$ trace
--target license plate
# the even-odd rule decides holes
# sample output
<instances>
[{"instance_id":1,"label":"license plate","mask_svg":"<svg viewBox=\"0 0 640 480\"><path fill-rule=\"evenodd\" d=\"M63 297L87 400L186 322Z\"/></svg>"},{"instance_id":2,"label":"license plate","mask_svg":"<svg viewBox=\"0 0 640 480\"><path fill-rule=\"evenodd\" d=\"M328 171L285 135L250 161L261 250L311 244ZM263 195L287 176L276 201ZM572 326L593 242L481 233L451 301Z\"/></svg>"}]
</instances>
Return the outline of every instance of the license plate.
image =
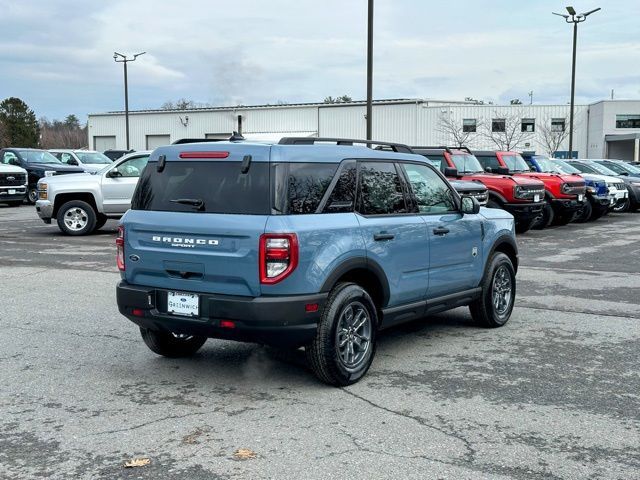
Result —
<instances>
[{"instance_id":1,"label":"license plate","mask_svg":"<svg viewBox=\"0 0 640 480\"><path fill-rule=\"evenodd\" d=\"M9 189L8 192L9 195L14 195L16 192L16 190L14 189Z\"/></svg>"},{"instance_id":2,"label":"license plate","mask_svg":"<svg viewBox=\"0 0 640 480\"><path fill-rule=\"evenodd\" d=\"M578 196L578 201L580 201L580 203L583 199L583 195L581 194L579 195Z\"/></svg>"},{"instance_id":3,"label":"license plate","mask_svg":"<svg viewBox=\"0 0 640 480\"><path fill-rule=\"evenodd\" d=\"M199 316L199 295L191 293L177 292L169 291L167 295L167 311L169 314L186 316L195 317Z\"/></svg>"},{"instance_id":4,"label":"license plate","mask_svg":"<svg viewBox=\"0 0 640 480\"><path fill-rule=\"evenodd\" d=\"M534 195L534 202L539 202L540 200L540 195Z\"/></svg>"}]
</instances>

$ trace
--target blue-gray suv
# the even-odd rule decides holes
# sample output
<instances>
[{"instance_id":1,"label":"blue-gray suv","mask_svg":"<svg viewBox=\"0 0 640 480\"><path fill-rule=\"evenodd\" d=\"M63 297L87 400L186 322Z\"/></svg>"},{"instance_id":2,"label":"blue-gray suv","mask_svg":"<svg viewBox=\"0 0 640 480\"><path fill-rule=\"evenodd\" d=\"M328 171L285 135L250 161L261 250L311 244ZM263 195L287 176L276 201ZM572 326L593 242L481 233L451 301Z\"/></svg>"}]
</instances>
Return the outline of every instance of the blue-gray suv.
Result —
<instances>
[{"instance_id":1,"label":"blue-gray suv","mask_svg":"<svg viewBox=\"0 0 640 480\"><path fill-rule=\"evenodd\" d=\"M344 139L283 138L278 145L241 141L180 144L157 148L152 154L135 191L131 209L122 218L117 237L117 263L122 277L116 289L119 311L140 327L143 340L153 352L173 358L194 354L210 337L305 349L311 368L322 381L334 385L350 385L364 376L372 362L380 329L468 304L474 321L486 327L500 327L510 319L515 299L518 256L512 215L502 210L481 208L473 196L459 196L439 171L404 145L375 143Z\"/></svg>"}]
</instances>

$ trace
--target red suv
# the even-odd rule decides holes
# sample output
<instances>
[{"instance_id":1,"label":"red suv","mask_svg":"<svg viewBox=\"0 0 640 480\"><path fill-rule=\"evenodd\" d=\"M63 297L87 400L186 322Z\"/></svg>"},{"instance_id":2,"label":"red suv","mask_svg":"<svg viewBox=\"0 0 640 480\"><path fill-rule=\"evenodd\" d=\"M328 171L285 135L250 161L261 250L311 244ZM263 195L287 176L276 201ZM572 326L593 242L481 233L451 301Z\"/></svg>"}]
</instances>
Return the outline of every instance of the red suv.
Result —
<instances>
[{"instance_id":1,"label":"red suv","mask_svg":"<svg viewBox=\"0 0 640 480\"><path fill-rule=\"evenodd\" d=\"M489 194L488 208L501 208L511 213L515 217L516 232L523 233L530 229L542 216L544 204L544 184L538 180L533 179L486 172L473 154L465 146L459 149L444 147L418 147L411 147L413 152L426 157L449 178L454 178L482 183L488 188Z\"/></svg>"},{"instance_id":2,"label":"red suv","mask_svg":"<svg viewBox=\"0 0 640 480\"><path fill-rule=\"evenodd\" d=\"M484 169L488 171L505 170L515 178L538 179L544 183L545 193L545 201L542 220L534 227L543 228L553 223L560 225L565 225L573 220L582 210L585 201L586 185L584 179L577 175L553 173L546 173L531 171L529 167L519 153L511 151L473 151L476 157Z\"/></svg>"}]
</instances>

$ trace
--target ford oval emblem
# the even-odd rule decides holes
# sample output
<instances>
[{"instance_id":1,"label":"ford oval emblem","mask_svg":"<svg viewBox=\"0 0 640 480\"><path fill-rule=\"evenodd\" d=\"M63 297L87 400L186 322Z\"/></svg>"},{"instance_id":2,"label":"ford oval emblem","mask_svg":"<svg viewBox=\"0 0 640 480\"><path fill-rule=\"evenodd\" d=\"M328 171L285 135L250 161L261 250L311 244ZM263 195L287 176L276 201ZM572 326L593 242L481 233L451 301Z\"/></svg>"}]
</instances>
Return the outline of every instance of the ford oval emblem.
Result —
<instances>
[{"instance_id":1,"label":"ford oval emblem","mask_svg":"<svg viewBox=\"0 0 640 480\"><path fill-rule=\"evenodd\" d=\"M129 255L129 259L134 262L138 261L141 258L137 255L133 254L131 255Z\"/></svg>"},{"instance_id":2,"label":"ford oval emblem","mask_svg":"<svg viewBox=\"0 0 640 480\"><path fill-rule=\"evenodd\" d=\"M180 300L181 302L185 302L188 300L185 298L181 298Z\"/></svg>"}]
</instances>

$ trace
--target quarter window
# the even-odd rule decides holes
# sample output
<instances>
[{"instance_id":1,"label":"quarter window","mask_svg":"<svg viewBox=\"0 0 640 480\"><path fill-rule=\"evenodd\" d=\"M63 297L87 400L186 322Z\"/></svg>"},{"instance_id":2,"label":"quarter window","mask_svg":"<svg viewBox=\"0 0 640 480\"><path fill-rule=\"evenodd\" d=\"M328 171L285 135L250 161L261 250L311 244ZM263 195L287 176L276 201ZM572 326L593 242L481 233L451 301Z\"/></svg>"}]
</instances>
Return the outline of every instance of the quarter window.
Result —
<instances>
[{"instance_id":1,"label":"quarter window","mask_svg":"<svg viewBox=\"0 0 640 480\"><path fill-rule=\"evenodd\" d=\"M404 164L403 167L406 173L414 195L417 201L419 212L428 214L435 213L443 213L457 210L451 189L449 187L436 172L427 166L412 164Z\"/></svg>"},{"instance_id":2,"label":"quarter window","mask_svg":"<svg viewBox=\"0 0 640 480\"><path fill-rule=\"evenodd\" d=\"M356 163L352 161L345 165L340 174L324 208L324 213L331 213L352 212L355 204L356 176Z\"/></svg>"},{"instance_id":3,"label":"quarter window","mask_svg":"<svg viewBox=\"0 0 640 480\"><path fill-rule=\"evenodd\" d=\"M407 213L407 209L403 192L401 181L395 166L393 163L374 162L362 162L360 165L360 199L359 212L365 215L373 215L396 214Z\"/></svg>"},{"instance_id":4,"label":"quarter window","mask_svg":"<svg viewBox=\"0 0 640 480\"><path fill-rule=\"evenodd\" d=\"M280 165L287 170L286 176L288 205L287 210L287 214L310 214L315 213L337 169L337 164L319 163L291 163Z\"/></svg>"}]
</instances>

